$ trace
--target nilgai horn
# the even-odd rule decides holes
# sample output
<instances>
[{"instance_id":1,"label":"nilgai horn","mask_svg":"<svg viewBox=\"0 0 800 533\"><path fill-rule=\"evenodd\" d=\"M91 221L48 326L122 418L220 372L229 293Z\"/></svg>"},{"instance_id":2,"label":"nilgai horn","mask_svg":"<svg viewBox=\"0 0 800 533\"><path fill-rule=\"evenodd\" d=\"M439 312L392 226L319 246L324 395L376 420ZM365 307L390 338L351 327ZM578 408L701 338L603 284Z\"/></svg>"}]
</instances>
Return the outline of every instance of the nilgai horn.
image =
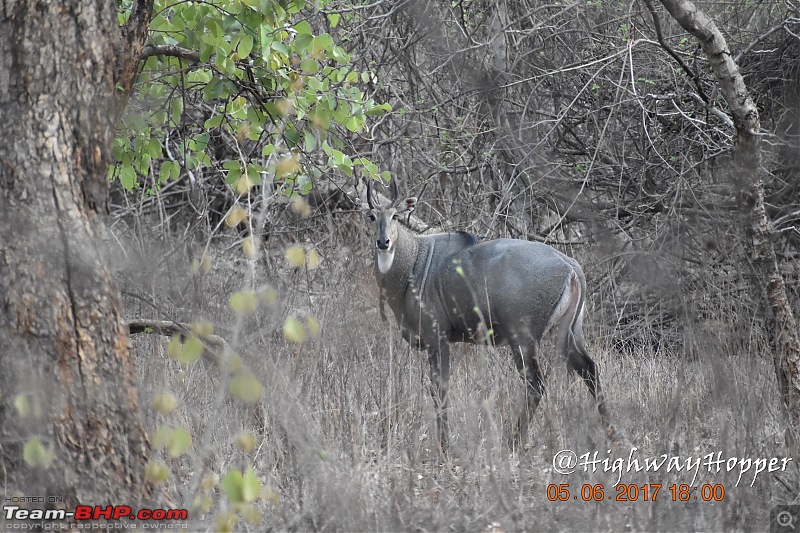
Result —
<instances>
[{"instance_id":1,"label":"nilgai horn","mask_svg":"<svg viewBox=\"0 0 800 533\"><path fill-rule=\"evenodd\" d=\"M609 423L595 363L588 354L582 331L585 296L585 278L580 264L547 244L507 238L482 241L467 232L452 232L421 236L413 234L398 222L398 218L414 210L417 198L411 197L398 201L397 184L392 180L391 199L387 205L380 205L374 197L371 181L367 184L367 213L375 228L375 273L380 290L380 311L384 319L385 302L392 309L404 337L409 343L429 353L431 392L436 411L438 439L441 451L447 450L448 383L450 374L449 342L464 342L476 344L510 345L518 369L527 385L527 405L522 409L513 441L524 443L527 436L529 417L535 410L545 390L537 359L537 350L544 335L551 330L555 331L557 348L566 356L568 363L583 379L597 403L599 412L609 437L615 439L614 429Z\"/></svg>"}]
</instances>

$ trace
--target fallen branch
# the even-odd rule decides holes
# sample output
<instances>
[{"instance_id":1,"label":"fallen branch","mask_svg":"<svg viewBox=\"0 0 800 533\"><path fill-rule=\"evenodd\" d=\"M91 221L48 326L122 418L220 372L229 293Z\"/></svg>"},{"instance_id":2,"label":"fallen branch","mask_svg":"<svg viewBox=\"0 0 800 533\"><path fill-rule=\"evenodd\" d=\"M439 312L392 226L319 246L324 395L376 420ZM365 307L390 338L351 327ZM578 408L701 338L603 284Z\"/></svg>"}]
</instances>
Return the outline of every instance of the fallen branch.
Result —
<instances>
[{"instance_id":1,"label":"fallen branch","mask_svg":"<svg viewBox=\"0 0 800 533\"><path fill-rule=\"evenodd\" d=\"M206 348L203 352L203 358L209 362L220 368L227 368L231 357L234 353L227 341L220 336L215 334L199 335L193 331L191 326L172 321L158 320L134 319L128 321L129 335L148 333L153 333L168 336L180 335L185 336L194 335L203 342Z\"/></svg>"}]
</instances>

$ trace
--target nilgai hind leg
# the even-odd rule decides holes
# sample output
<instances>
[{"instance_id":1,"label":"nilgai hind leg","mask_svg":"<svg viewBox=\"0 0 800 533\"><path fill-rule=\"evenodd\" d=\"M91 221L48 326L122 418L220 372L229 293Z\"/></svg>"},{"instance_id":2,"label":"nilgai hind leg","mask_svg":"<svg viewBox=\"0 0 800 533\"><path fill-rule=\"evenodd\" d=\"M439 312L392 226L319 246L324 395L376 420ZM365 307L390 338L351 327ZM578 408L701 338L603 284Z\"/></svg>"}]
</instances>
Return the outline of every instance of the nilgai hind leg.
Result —
<instances>
[{"instance_id":1,"label":"nilgai hind leg","mask_svg":"<svg viewBox=\"0 0 800 533\"><path fill-rule=\"evenodd\" d=\"M535 412L544 393L543 377L538 364L536 347L526 347L518 345L512 349L517 369L525 383L525 403L522 407L518 420L517 428L513 431L510 443L512 447L518 447L524 445L527 440L530 418Z\"/></svg>"},{"instance_id":2,"label":"nilgai hind leg","mask_svg":"<svg viewBox=\"0 0 800 533\"><path fill-rule=\"evenodd\" d=\"M583 379L596 402L601 421L605 427L607 436L611 442L618 444L623 441L610 422L600 384L599 375L596 364L589 355L585 345L582 328L584 307L584 302L580 292L580 284L574 276L570 280L569 284L571 304L556 325L556 341L558 349L567 359L569 366Z\"/></svg>"}]
</instances>

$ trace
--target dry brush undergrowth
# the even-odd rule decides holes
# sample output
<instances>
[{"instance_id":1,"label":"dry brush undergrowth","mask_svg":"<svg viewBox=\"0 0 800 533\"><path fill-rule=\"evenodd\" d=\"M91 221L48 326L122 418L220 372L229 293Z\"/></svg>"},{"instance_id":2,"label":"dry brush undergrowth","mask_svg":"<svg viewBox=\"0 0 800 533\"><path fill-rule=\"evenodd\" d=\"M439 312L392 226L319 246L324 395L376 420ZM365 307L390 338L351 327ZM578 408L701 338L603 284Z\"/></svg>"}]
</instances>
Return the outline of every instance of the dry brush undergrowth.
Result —
<instances>
[{"instance_id":1,"label":"dry brush undergrowth","mask_svg":"<svg viewBox=\"0 0 800 533\"><path fill-rule=\"evenodd\" d=\"M251 405L229 395L227 374L202 359L186 367L167 355L167 338L143 334L133 338L142 405L147 406L148 428L154 434L159 426L182 427L192 436L192 446L174 458L166 450L154 451L170 472L161 492L177 507L197 507L190 515L211 530L238 514L237 529L384 531L403 530L495 530L766 530L771 505L791 503L799 482L796 460L785 472L761 473L751 487L753 469L736 485L738 472L698 475L694 485L722 484L726 492L722 502L674 502L668 485L692 482L692 473L660 472L623 473L623 483L664 485L656 501L615 502L617 474L603 471L562 475L553 470L553 455L561 449L598 453L598 458L626 458L635 445L639 459L667 454L683 458L721 452L722 458L792 457L795 451L785 445L783 415L775 388L774 371L755 320L745 334L731 335L731 325L743 323L733 301L694 327L688 324L681 342L663 342L657 326L648 330L652 341L641 346L618 342L614 319L596 311L601 293L589 301L587 335L591 352L600 365L609 407L627 442L616 447L606 442L596 409L585 387L549 349L544 352L547 393L537 413L526 452L511 453L504 443L524 389L505 350L462 346L454 350L451 406L452 453L442 462L435 450L433 408L427 390L427 358L403 342L394 324L381 322L366 235L354 242L352 213L328 219L325 239L300 244L318 251L322 259L317 269L293 266L283 257L283 245L269 242L259 260L248 261L237 244L216 242L206 250L210 268L204 275L190 269L205 248L184 236L145 236L118 229L120 273L128 316L189 323L203 318L228 342L263 385L262 398ZM215 481L233 470L244 472L252 466L262 489L246 506L236 506ZM245 287L274 287L279 298L247 316L236 315L228 304L231 294ZM287 315L297 316L309 337L300 344L285 341L283 329ZM176 396L177 408L167 415L150 410L153 396L164 391ZM548 501L548 484L568 483L578 501ZM605 502L580 501L583 484L604 484ZM583 261L595 287L603 269L587 249ZM307 318L314 317L321 327L317 336L310 335Z\"/></svg>"}]
</instances>

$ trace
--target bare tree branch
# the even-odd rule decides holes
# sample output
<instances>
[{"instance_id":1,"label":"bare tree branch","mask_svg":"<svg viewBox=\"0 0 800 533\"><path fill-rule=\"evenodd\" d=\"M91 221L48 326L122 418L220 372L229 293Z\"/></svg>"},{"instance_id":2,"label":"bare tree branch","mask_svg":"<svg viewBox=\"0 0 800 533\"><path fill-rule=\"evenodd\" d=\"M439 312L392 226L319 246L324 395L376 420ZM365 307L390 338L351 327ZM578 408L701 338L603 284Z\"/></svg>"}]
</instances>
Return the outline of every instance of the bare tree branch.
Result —
<instances>
[{"instance_id":1,"label":"bare tree branch","mask_svg":"<svg viewBox=\"0 0 800 533\"><path fill-rule=\"evenodd\" d=\"M149 57L158 55L176 57L196 63L200 63L200 53L197 51L187 49L173 45L148 45L142 50L141 57L142 60L147 59Z\"/></svg>"}]
</instances>

